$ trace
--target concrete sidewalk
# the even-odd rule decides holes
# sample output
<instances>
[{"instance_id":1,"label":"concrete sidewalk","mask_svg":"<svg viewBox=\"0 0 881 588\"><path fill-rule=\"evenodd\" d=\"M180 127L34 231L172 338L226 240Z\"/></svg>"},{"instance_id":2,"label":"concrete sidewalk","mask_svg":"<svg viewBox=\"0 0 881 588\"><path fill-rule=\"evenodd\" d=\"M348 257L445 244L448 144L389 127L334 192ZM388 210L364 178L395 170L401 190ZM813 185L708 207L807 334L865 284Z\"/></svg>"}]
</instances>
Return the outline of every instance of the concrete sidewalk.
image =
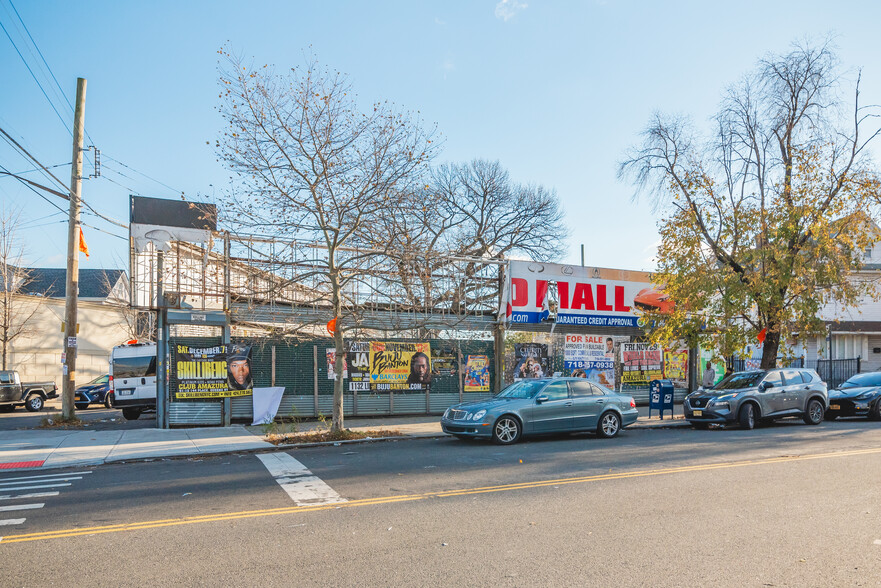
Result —
<instances>
[{"instance_id":1,"label":"concrete sidewalk","mask_svg":"<svg viewBox=\"0 0 881 588\"><path fill-rule=\"evenodd\" d=\"M273 449L273 445L254 435L241 426L165 430L157 429L141 429L121 431L43 430L39 429L0 431L0 470L39 469L102 464L120 461L153 458L191 456L265 449Z\"/></svg>"},{"instance_id":2,"label":"concrete sidewalk","mask_svg":"<svg viewBox=\"0 0 881 588\"><path fill-rule=\"evenodd\" d=\"M264 426L236 426L164 430L155 428L145 429L99 431L35 429L0 431L0 471L87 466L131 460L194 456L250 451L273 450L276 446L264 440ZM400 431L405 438L436 437L445 436L440 427L440 416L401 416L345 419L345 427L357 431L388 429ZM641 407L639 420L627 429L681 427L689 424L682 418L681 414L671 418L668 413L665 419L645 416ZM316 420L297 424L297 432L307 432L318 430L324 425Z\"/></svg>"}]
</instances>

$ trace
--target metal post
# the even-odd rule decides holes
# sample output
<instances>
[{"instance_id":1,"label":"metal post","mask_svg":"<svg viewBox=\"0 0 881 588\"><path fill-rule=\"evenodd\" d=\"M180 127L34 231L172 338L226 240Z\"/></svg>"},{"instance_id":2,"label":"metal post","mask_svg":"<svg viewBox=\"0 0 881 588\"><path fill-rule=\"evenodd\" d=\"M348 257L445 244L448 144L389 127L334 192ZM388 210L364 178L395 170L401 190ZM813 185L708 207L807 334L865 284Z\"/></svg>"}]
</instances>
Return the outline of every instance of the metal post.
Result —
<instances>
[{"instance_id":1,"label":"metal post","mask_svg":"<svg viewBox=\"0 0 881 588\"><path fill-rule=\"evenodd\" d=\"M271 386L275 388L276 382L276 347L274 344L271 348Z\"/></svg>"},{"instance_id":2,"label":"metal post","mask_svg":"<svg viewBox=\"0 0 881 588\"><path fill-rule=\"evenodd\" d=\"M313 385L314 407L314 414L317 418L319 414L318 381L318 346L313 344Z\"/></svg>"},{"instance_id":3,"label":"metal post","mask_svg":"<svg viewBox=\"0 0 881 588\"><path fill-rule=\"evenodd\" d=\"M165 308L161 307L157 309L158 320L157 331L157 426L161 429L169 429L169 413L168 366L167 360L168 354L168 337L167 312Z\"/></svg>"},{"instance_id":4,"label":"metal post","mask_svg":"<svg viewBox=\"0 0 881 588\"><path fill-rule=\"evenodd\" d=\"M227 427L231 425L231 398L227 396L222 399L223 426ZM227 322L223 327L223 343L227 345L231 344L231 331L228 319Z\"/></svg>"},{"instance_id":5,"label":"metal post","mask_svg":"<svg viewBox=\"0 0 881 588\"><path fill-rule=\"evenodd\" d=\"M463 363L463 357L461 349L461 343L457 341L458 376L459 394L459 401L462 402L464 401L464 376L466 367Z\"/></svg>"}]
</instances>

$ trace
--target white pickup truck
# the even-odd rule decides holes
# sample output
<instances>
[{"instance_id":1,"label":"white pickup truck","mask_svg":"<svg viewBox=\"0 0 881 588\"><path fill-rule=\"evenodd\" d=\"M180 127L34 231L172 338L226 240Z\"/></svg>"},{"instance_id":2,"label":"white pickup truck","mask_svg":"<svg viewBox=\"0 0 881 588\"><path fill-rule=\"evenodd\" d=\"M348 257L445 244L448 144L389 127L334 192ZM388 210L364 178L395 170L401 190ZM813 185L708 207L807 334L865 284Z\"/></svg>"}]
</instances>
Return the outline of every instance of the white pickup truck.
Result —
<instances>
[{"instance_id":1,"label":"white pickup truck","mask_svg":"<svg viewBox=\"0 0 881 588\"><path fill-rule=\"evenodd\" d=\"M19 406L24 406L29 412L38 412L43 408L45 400L58 397L58 391L55 382L22 383L18 372L14 370L2 370L0 374L0 412L10 412Z\"/></svg>"}]
</instances>

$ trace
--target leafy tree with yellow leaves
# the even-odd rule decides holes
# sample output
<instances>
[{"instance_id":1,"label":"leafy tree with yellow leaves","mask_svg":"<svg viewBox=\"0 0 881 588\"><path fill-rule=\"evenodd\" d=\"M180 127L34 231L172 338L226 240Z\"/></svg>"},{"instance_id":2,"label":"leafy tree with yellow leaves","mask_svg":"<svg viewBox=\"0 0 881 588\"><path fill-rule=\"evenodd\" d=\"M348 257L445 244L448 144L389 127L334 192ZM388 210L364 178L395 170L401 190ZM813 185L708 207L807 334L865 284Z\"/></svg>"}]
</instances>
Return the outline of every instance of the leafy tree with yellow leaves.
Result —
<instances>
[{"instance_id":1,"label":"leafy tree with yellow leaves","mask_svg":"<svg viewBox=\"0 0 881 588\"><path fill-rule=\"evenodd\" d=\"M863 250L877 239L871 217L879 198L879 179L866 148L878 135L880 130L866 128L877 121L878 112L860 105L859 76L854 83L852 99L841 101L837 90L844 84L834 52L828 43L822 46L796 45L786 55L771 55L760 61L756 70L728 90L713 121L714 134L707 138L698 137L684 118L655 115L644 133L642 144L629 153L619 167L619 177L631 179L636 187L635 198L647 191L661 215L656 281L677 304L671 314L649 313L652 340L665 344L677 340L708 343L726 354L737 352L763 334L762 368L774 367L781 344L795 334L806 336L823 331L819 311L826 303L854 304L863 296L877 296L874 284L855 275L861 266Z\"/></svg>"}]
</instances>

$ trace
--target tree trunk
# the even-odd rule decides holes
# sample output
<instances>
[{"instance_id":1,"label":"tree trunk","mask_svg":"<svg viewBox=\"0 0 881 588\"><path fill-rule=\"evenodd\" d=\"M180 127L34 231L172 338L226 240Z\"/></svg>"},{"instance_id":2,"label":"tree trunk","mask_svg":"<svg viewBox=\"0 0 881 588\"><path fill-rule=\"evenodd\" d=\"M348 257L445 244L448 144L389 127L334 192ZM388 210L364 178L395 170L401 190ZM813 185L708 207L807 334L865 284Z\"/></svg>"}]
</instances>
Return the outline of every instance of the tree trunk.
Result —
<instances>
[{"instance_id":1,"label":"tree trunk","mask_svg":"<svg viewBox=\"0 0 881 588\"><path fill-rule=\"evenodd\" d=\"M772 369L776 367L776 361L778 353L780 341L780 333L769 328L766 334L766 337L763 344L763 350L761 364L761 369Z\"/></svg>"},{"instance_id":2,"label":"tree trunk","mask_svg":"<svg viewBox=\"0 0 881 588\"><path fill-rule=\"evenodd\" d=\"M332 414L332 432L337 433L343 430L344 426L343 394L344 388L344 377L345 353L343 331L340 318L342 308L341 297L341 290L338 270L331 269L330 274L333 308L333 317L336 321L333 335L335 347L335 358L334 367L335 373Z\"/></svg>"}]
</instances>

